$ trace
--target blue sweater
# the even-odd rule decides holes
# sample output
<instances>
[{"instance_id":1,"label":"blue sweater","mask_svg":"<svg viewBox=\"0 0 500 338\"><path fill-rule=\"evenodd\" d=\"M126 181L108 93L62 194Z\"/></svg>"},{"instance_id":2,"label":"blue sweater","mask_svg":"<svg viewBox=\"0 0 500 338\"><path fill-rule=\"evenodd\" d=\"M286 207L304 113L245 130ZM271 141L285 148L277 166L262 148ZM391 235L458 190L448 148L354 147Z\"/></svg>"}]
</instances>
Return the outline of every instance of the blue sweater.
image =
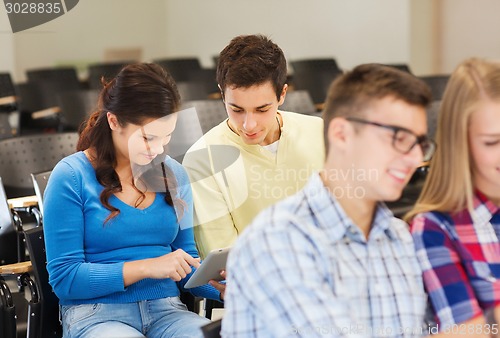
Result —
<instances>
[{"instance_id":1,"label":"blue sweater","mask_svg":"<svg viewBox=\"0 0 500 338\"><path fill-rule=\"evenodd\" d=\"M125 303L169 297L178 296L189 275L178 283L170 279L144 279L124 288L123 271L124 262L156 257L170 253L180 248L194 257L198 257L193 234L193 216L192 195L188 177L183 167L173 159L167 158L166 163L173 171L178 182L178 195L186 203L187 207L182 218L178 221L173 207L169 206L164 199L165 194L157 193L154 202L148 207L142 210L130 206L113 195L109 199L110 204L120 210L120 214L104 224L105 219L110 215L110 211L103 206L99 198L103 186L97 181L94 169L83 152L78 152L61 160L52 171L44 196L44 229L48 264L49 280L62 305L90 303ZM194 295L219 300L219 292L210 285L189 289Z\"/></svg>"}]
</instances>

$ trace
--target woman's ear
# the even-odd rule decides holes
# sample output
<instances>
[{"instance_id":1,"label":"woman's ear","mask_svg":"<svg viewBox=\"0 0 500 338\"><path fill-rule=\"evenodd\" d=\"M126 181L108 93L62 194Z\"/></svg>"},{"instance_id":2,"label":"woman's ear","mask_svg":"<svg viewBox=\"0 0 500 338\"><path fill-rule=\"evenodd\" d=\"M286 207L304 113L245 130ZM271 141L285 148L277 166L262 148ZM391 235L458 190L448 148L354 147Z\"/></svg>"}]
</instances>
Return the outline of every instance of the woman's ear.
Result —
<instances>
[{"instance_id":1,"label":"woman's ear","mask_svg":"<svg viewBox=\"0 0 500 338\"><path fill-rule=\"evenodd\" d=\"M115 114L111 113L112 112L107 112L107 120L111 130L117 130L120 126L120 125Z\"/></svg>"}]
</instances>

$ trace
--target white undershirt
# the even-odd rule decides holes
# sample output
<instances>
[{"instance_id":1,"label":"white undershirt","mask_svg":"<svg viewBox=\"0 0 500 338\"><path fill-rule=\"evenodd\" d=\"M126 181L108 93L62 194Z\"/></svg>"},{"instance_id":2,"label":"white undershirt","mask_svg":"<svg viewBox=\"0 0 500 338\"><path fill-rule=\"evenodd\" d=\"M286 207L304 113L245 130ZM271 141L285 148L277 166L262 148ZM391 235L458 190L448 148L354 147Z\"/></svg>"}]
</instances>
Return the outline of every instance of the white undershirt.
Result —
<instances>
[{"instance_id":1,"label":"white undershirt","mask_svg":"<svg viewBox=\"0 0 500 338\"><path fill-rule=\"evenodd\" d=\"M279 138L278 140L268 145L262 146L262 147L270 152L275 155L277 154L278 147L279 143Z\"/></svg>"}]
</instances>

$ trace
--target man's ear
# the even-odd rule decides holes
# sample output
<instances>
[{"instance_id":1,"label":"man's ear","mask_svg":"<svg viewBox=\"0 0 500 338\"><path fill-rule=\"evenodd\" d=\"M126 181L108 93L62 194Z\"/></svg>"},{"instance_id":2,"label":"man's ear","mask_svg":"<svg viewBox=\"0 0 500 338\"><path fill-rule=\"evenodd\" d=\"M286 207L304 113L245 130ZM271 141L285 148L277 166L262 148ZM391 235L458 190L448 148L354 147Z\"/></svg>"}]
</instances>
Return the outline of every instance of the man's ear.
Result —
<instances>
[{"instance_id":1,"label":"man's ear","mask_svg":"<svg viewBox=\"0 0 500 338\"><path fill-rule=\"evenodd\" d=\"M283 104L285 100L286 95L288 87L288 85L286 84L284 84L282 91L280 95L280 99L278 105L279 106Z\"/></svg>"},{"instance_id":2,"label":"man's ear","mask_svg":"<svg viewBox=\"0 0 500 338\"><path fill-rule=\"evenodd\" d=\"M120 126L120 125L116 116L116 115L110 112L107 112L107 120L111 130L117 130Z\"/></svg>"},{"instance_id":3,"label":"man's ear","mask_svg":"<svg viewBox=\"0 0 500 338\"><path fill-rule=\"evenodd\" d=\"M345 149L350 135L353 131L351 125L345 118L337 117L332 119L329 123L328 128L327 135L330 148L334 147L336 148Z\"/></svg>"},{"instance_id":4,"label":"man's ear","mask_svg":"<svg viewBox=\"0 0 500 338\"><path fill-rule=\"evenodd\" d=\"M218 85L217 85L220 91L221 97L223 102L225 102L224 95L224 93L219 83Z\"/></svg>"}]
</instances>

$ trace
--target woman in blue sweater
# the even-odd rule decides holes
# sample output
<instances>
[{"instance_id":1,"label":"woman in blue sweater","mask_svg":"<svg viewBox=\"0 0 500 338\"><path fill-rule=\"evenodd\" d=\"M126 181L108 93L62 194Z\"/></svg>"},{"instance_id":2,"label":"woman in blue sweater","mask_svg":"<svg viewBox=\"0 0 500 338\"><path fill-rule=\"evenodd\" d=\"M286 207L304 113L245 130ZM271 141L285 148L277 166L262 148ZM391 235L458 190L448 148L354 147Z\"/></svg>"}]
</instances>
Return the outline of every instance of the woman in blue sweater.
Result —
<instances>
[{"instance_id":1,"label":"woman in blue sweater","mask_svg":"<svg viewBox=\"0 0 500 338\"><path fill-rule=\"evenodd\" d=\"M196 337L202 335L199 328L209 320L188 311L179 298L180 290L198 265L199 260L193 236L193 212L191 191L187 175L180 164L162 153L175 127L180 99L174 80L160 66L153 64L135 64L124 67L114 79L104 85L99 97L98 108L88 120L77 145L78 152L60 161L52 171L44 197L44 227L50 282L60 301L64 337ZM215 283L216 288L208 284L191 290L192 294L213 299L223 299L224 285Z\"/></svg>"}]
</instances>

